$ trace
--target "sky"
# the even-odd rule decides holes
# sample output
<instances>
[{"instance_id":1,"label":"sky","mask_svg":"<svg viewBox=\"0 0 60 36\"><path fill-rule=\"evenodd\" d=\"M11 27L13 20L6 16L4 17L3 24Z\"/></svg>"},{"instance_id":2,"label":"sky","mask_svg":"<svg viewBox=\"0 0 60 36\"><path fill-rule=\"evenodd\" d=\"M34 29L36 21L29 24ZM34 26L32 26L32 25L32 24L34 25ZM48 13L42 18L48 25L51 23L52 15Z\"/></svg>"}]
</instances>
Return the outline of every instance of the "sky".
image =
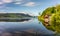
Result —
<instances>
[{"instance_id":1,"label":"sky","mask_svg":"<svg viewBox=\"0 0 60 36\"><path fill-rule=\"evenodd\" d=\"M60 0L0 0L0 13L27 13L31 15L37 16L38 14L43 12L46 8L57 5L58 4L60 4Z\"/></svg>"}]
</instances>

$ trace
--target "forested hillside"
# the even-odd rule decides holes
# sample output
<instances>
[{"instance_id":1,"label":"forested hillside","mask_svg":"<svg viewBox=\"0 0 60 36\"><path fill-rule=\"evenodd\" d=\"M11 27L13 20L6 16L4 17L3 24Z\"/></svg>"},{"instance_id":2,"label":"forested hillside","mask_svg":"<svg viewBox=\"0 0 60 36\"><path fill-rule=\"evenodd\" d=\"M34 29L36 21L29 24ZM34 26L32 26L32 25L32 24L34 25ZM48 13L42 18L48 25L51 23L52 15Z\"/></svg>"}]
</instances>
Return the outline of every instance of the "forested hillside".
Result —
<instances>
[{"instance_id":1,"label":"forested hillside","mask_svg":"<svg viewBox=\"0 0 60 36\"><path fill-rule=\"evenodd\" d=\"M42 21L42 24L43 22L46 27L47 28L51 30L53 30L60 33L60 5L58 5L53 7L48 7L48 8L44 10L41 16L38 16L38 20L41 21ZM49 19L49 22L48 22L50 26L47 25L47 27L44 21L45 19L45 15L49 16L47 19ZM46 20L46 21L47 21L48 20Z\"/></svg>"},{"instance_id":2,"label":"forested hillside","mask_svg":"<svg viewBox=\"0 0 60 36\"><path fill-rule=\"evenodd\" d=\"M18 18L29 17L33 17L31 15L22 13L0 13L0 18Z\"/></svg>"}]
</instances>

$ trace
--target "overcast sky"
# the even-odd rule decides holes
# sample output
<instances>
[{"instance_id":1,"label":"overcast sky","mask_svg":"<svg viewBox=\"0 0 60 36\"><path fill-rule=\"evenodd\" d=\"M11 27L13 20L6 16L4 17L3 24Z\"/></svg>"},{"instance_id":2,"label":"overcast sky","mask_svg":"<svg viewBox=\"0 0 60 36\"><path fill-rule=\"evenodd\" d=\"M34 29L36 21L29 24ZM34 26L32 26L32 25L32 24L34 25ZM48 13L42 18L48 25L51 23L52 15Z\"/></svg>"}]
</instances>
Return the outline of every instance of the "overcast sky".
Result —
<instances>
[{"instance_id":1,"label":"overcast sky","mask_svg":"<svg viewBox=\"0 0 60 36\"><path fill-rule=\"evenodd\" d=\"M11 13L9 12L22 13L27 13L35 15L38 15L39 12L41 12L48 7L58 5L56 4L60 4L60 0L0 0L0 12L4 12L2 13L6 12Z\"/></svg>"}]
</instances>

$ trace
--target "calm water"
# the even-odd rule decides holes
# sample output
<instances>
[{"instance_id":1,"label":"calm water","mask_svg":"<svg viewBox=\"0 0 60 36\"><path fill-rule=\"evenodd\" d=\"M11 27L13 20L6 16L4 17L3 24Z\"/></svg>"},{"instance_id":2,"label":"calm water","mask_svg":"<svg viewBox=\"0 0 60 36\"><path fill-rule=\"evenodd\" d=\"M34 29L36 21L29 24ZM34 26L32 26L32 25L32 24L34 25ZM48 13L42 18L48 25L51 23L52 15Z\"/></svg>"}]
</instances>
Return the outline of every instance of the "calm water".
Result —
<instances>
[{"instance_id":1,"label":"calm water","mask_svg":"<svg viewBox=\"0 0 60 36\"><path fill-rule=\"evenodd\" d=\"M37 36L36 34L45 35L49 35L50 36L54 34L53 32L45 28L43 24L42 23L37 20L39 19L33 18L32 19L23 21L21 22L0 22L0 34L3 34L7 32L8 33L12 33L10 34L15 33L22 33L22 32L35 34Z\"/></svg>"}]
</instances>

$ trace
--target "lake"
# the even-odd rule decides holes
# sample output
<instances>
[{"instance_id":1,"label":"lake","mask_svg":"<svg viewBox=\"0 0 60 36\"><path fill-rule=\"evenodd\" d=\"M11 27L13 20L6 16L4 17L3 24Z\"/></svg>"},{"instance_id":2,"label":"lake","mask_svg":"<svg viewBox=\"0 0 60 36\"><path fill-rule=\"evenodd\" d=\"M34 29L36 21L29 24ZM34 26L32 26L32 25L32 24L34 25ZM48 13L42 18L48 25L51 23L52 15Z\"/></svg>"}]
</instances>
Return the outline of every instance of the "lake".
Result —
<instances>
[{"instance_id":1,"label":"lake","mask_svg":"<svg viewBox=\"0 0 60 36\"><path fill-rule=\"evenodd\" d=\"M24 20L19 22L0 22L0 36L54 36L54 32L50 30L46 29L46 27L40 22L39 22L37 18L32 18L28 20Z\"/></svg>"}]
</instances>

